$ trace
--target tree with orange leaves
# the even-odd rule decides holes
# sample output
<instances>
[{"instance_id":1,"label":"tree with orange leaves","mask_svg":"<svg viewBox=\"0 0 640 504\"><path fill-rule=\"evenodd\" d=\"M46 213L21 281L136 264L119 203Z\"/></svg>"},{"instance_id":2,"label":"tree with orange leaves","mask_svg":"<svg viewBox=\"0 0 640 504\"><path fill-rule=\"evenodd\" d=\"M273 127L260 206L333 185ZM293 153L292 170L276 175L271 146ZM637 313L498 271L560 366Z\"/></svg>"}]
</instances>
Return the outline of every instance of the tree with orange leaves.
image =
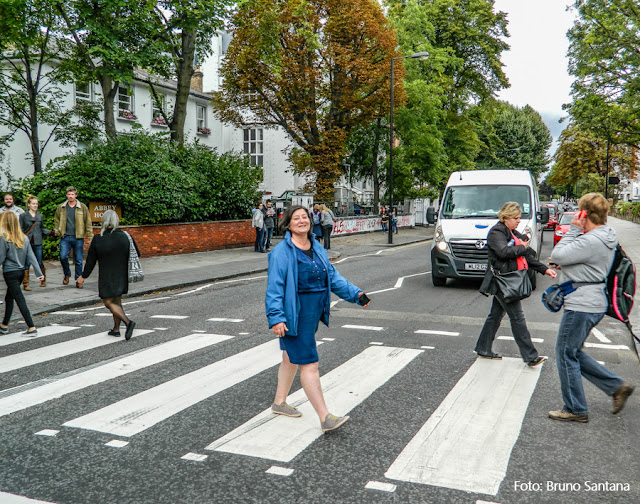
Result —
<instances>
[{"instance_id":1,"label":"tree with orange leaves","mask_svg":"<svg viewBox=\"0 0 640 504\"><path fill-rule=\"evenodd\" d=\"M220 72L224 80L221 91L215 94L213 100L214 111L222 121L241 127L251 124L282 128L297 146L289 155L296 174L305 175L318 200L333 200L334 184L344 171L342 166L347 138L354 128L389 113L390 63L392 57L397 57L395 33L376 0L279 0L250 0L241 4L233 20L233 37ZM401 104L404 96L402 86L402 66L396 63L394 99Z\"/></svg>"}]
</instances>

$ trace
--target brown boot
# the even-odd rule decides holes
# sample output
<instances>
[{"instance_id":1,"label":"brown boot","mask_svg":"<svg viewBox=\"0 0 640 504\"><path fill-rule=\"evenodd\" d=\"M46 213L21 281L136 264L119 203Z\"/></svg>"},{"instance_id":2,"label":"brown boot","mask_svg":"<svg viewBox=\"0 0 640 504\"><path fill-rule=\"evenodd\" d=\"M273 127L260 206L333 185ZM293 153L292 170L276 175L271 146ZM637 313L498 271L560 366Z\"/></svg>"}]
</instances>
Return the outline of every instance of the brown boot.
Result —
<instances>
[{"instance_id":1,"label":"brown boot","mask_svg":"<svg viewBox=\"0 0 640 504\"><path fill-rule=\"evenodd\" d=\"M31 291L31 289L29 285L29 278L30 272L29 270L25 270L24 274L23 283L23 287L25 291Z\"/></svg>"},{"instance_id":2,"label":"brown boot","mask_svg":"<svg viewBox=\"0 0 640 504\"><path fill-rule=\"evenodd\" d=\"M41 270L44 278L40 281L40 287L46 287L46 268L43 267Z\"/></svg>"}]
</instances>

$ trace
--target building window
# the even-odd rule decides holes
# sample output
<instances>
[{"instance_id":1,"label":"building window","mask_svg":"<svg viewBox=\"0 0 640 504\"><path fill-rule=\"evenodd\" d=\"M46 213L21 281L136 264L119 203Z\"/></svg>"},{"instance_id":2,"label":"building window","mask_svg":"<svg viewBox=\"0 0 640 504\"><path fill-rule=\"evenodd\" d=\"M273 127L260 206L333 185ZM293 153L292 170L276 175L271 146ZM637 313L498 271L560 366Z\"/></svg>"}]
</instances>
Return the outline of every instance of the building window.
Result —
<instances>
[{"instance_id":1,"label":"building window","mask_svg":"<svg viewBox=\"0 0 640 504\"><path fill-rule=\"evenodd\" d=\"M93 101L93 86L90 82L89 84L76 84L75 91L75 97L76 105L89 103Z\"/></svg>"},{"instance_id":2,"label":"building window","mask_svg":"<svg viewBox=\"0 0 640 504\"><path fill-rule=\"evenodd\" d=\"M157 100L153 99L152 102L152 118L151 123L156 125L163 126L167 126L166 122L161 112L166 109L166 96L162 94L157 96Z\"/></svg>"},{"instance_id":3,"label":"building window","mask_svg":"<svg viewBox=\"0 0 640 504\"><path fill-rule=\"evenodd\" d=\"M250 156L250 162L259 166L263 166L263 128L256 128L254 129L244 129L244 134L243 149L244 153Z\"/></svg>"},{"instance_id":4,"label":"building window","mask_svg":"<svg viewBox=\"0 0 640 504\"><path fill-rule=\"evenodd\" d=\"M211 133L211 132L207 126L207 118L206 114L207 110L207 107L203 105L196 105L196 119L197 133L207 135Z\"/></svg>"},{"instance_id":5,"label":"building window","mask_svg":"<svg viewBox=\"0 0 640 504\"><path fill-rule=\"evenodd\" d=\"M135 115L134 101L134 97L132 87L122 85L118 87L117 98L118 116L125 119L136 120L137 118Z\"/></svg>"}]
</instances>

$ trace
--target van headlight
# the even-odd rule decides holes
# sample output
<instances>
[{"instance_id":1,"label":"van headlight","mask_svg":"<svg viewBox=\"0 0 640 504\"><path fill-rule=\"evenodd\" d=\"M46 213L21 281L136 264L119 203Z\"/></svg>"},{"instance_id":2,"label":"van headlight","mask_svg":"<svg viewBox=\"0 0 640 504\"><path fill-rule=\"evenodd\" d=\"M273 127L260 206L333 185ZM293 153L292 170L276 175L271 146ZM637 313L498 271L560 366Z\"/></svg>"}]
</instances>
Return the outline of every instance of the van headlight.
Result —
<instances>
[{"instance_id":1,"label":"van headlight","mask_svg":"<svg viewBox=\"0 0 640 504\"><path fill-rule=\"evenodd\" d=\"M445 239L444 235L442 231L442 226L440 225L436 228L434 236L435 245L438 250L444 253L450 253L449 247Z\"/></svg>"}]
</instances>

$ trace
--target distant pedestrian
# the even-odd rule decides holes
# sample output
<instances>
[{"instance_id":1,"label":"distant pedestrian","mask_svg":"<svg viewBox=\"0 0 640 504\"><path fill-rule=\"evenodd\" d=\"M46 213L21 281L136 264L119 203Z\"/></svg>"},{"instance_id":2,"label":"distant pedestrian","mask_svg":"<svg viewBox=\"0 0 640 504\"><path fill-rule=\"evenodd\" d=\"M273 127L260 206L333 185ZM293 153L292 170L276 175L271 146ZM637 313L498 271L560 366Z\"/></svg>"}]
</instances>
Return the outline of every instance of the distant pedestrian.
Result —
<instances>
[{"instance_id":1,"label":"distant pedestrian","mask_svg":"<svg viewBox=\"0 0 640 504\"><path fill-rule=\"evenodd\" d=\"M54 228L55 234L61 238L60 245L60 259L64 274L63 285L68 285L71 274L69 263L69 254L72 249L74 258L76 287L81 289L83 284L76 281L82 275L83 257L83 248L85 237L92 236L92 224L88 207L77 199L77 191L75 187L71 186L66 188L66 194L67 200L57 207L54 218Z\"/></svg>"},{"instance_id":2,"label":"distant pedestrian","mask_svg":"<svg viewBox=\"0 0 640 504\"><path fill-rule=\"evenodd\" d=\"M392 232L394 232L398 235L397 215L397 208L393 207L391 214Z\"/></svg>"},{"instance_id":3,"label":"distant pedestrian","mask_svg":"<svg viewBox=\"0 0 640 504\"><path fill-rule=\"evenodd\" d=\"M119 229L119 219L117 213L112 210L108 210L103 214L101 232L93 237L90 245L86 263L83 273L77 280L81 285L89 277L98 262L99 264L98 293L105 306L112 314L114 325L107 335L119 337L121 322L126 325L125 339L130 341L136 324L128 318L123 309L121 299L123 294L128 294L128 271L130 247L132 243L139 257L139 251L133 237Z\"/></svg>"},{"instance_id":4,"label":"distant pedestrian","mask_svg":"<svg viewBox=\"0 0 640 504\"><path fill-rule=\"evenodd\" d=\"M389 219L389 215L387 211L385 206L382 206L380 210L381 221L382 231L384 232L388 231Z\"/></svg>"},{"instance_id":5,"label":"distant pedestrian","mask_svg":"<svg viewBox=\"0 0 640 504\"><path fill-rule=\"evenodd\" d=\"M35 274L39 281L43 279L42 273L31 247L29 241L21 230L18 218L14 213L9 212L2 218L2 234L0 238L0 263L3 269L3 275L7 288L5 299L5 312L3 321L0 325L0 334L7 334L13 310L14 300L17 305L27 325L27 330L23 333L28 336L35 336L37 331L20 286L24 277L24 269L27 259L33 264Z\"/></svg>"},{"instance_id":6,"label":"distant pedestrian","mask_svg":"<svg viewBox=\"0 0 640 504\"><path fill-rule=\"evenodd\" d=\"M263 248L264 238L264 215L262 211L263 207L263 203L259 203L254 212L252 218L252 225L255 229L256 235L254 246L254 252L264 252L264 246Z\"/></svg>"},{"instance_id":7,"label":"distant pedestrian","mask_svg":"<svg viewBox=\"0 0 640 504\"><path fill-rule=\"evenodd\" d=\"M55 232L44 227L42 214L38 211L39 201L35 196L29 195L26 202L28 210L20 215L19 220L22 231L28 238L42 273L43 278L40 283L40 287L46 287L46 271L43 261L43 235L55 236ZM23 287L26 292L31 290L29 283L30 263L27 257L24 274Z\"/></svg>"},{"instance_id":8,"label":"distant pedestrian","mask_svg":"<svg viewBox=\"0 0 640 504\"><path fill-rule=\"evenodd\" d=\"M330 250L330 238L333 228L335 220L335 216L331 210L327 206L323 204L321 207L321 222L322 232L324 243L324 247L326 250Z\"/></svg>"},{"instance_id":9,"label":"distant pedestrian","mask_svg":"<svg viewBox=\"0 0 640 504\"><path fill-rule=\"evenodd\" d=\"M0 212L11 212L15 214L15 215L19 217L25 211L19 207L14 204L14 196L9 193L4 194L4 206L0 208Z\"/></svg>"},{"instance_id":10,"label":"distant pedestrian","mask_svg":"<svg viewBox=\"0 0 640 504\"><path fill-rule=\"evenodd\" d=\"M276 214L275 210L272 206L271 200L267 200L266 204L266 208L264 212L264 230L265 228L264 236L264 248L265 252L269 252L271 245L271 240L273 235L275 224L275 220Z\"/></svg>"},{"instance_id":11,"label":"distant pedestrian","mask_svg":"<svg viewBox=\"0 0 640 504\"><path fill-rule=\"evenodd\" d=\"M608 301L606 293L606 282L618 242L616 232L606 224L610 204L600 193L589 193L580 198L577 206L584 214L577 213L573 218L569 230L553 249L550 260L561 268L562 282L583 283L564 297L564 310L556 341L555 354L564 405L562 409L548 412L551 419L563 421L588 422L588 410L582 381L583 377L614 399L611 413L618 414L622 409L635 388L584 352L583 346L590 332L604 316L608 309Z\"/></svg>"},{"instance_id":12,"label":"distant pedestrian","mask_svg":"<svg viewBox=\"0 0 640 504\"><path fill-rule=\"evenodd\" d=\"M293 381L299 367L302 387L319 418L323 432L338 428L349 420L349 416L338 417L329 413L322 391L318 368L318 355L315 335L320 321L329 325L331 292L350 302L356 303L364 294L360 289L343 278L330 262L325 251L319 243L311 238L311 227L307 209L298 205L288 208L279 227L285 234L284 238L269 256L268 279L265 301L266 311L269 327L280 339L280 347L283 352L278 375L278 383L271 412L291 417L301 417L301 412L286 402Z\"/></svg>"},{"instance_id":13,"label":"distant pedestrian","mask_svg":"<svg viewBox=\"0 0 640 504\"><path fill-rule=\"evenodd\" d=\"M312 217L313 228L312 231L315 236L316 240L321 241L322 239L321 213L321 208L319 204L315 204L313 208Z\"/></svg>"},{"instance_id":14,"label":"distant pedestrian","mask_svg":"<svg viewBox=\"0 0 640 504\"><path fill-rule=\"evenodd\" d=\"M511 302L507 303L493 278L492 270L501 273L506 273L531 267L536 271L552 278L556 278L556 272L538 261L529 246L530 237L520 233L516 229L520 221L521 209L517 202L506 202L498 213L499 222L491 228L488 235L487 244L489 268L480 289L481 293L494 295L490 313L486 319L476 344L475 350L478 356L490 359L503 359L499 354L492 352L492 345L505 312L509 317L513 336L525 363L532 367L541 364L546 358L539 355L532 342L520 301Z\"/></svg>"}]
</instances>

